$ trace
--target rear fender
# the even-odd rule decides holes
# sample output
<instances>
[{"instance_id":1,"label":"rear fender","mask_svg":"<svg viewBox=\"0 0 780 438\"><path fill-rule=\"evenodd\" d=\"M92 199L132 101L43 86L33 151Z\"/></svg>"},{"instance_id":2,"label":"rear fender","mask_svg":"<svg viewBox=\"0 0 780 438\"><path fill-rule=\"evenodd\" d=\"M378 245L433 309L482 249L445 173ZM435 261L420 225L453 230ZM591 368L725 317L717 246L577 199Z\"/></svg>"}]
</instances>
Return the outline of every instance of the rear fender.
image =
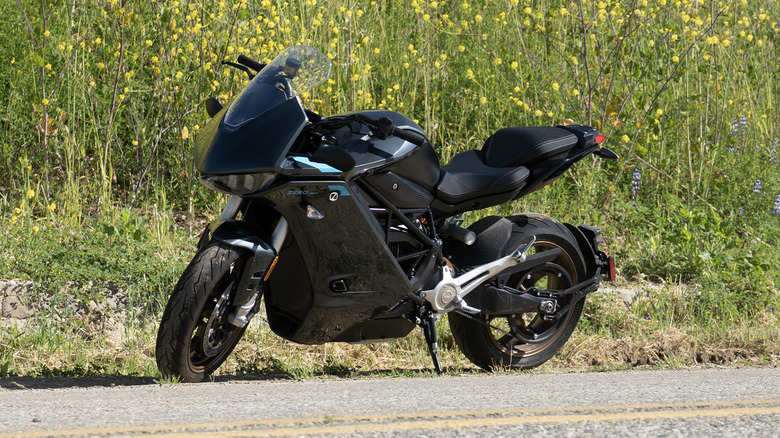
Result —
<instances>
[{"instance_id":1,"label":"rear fender","mask_svg":"<svg viewBox=\"0 0 780 438\"><path fill-rule=\"evenodd\" d=\"M591 278L604 271L602 265L602 260L600 256L599 245L604 241L600 238L601 230L595 227L586 225L575 226L565 222L564 224L576 238L578 245L586 263L586 267L587 273L586 278Z\"/></svg>"},{"instance_id":2,"label":"rear fender","mask_svg":"<svg viewBox=\"0 0 780 438\"><path fill-rule=\"evenodd\" d=\"M210 223L199 243L199 249L209 242L215 240L236 248L249 255L233 303L240 306L249 302L256 294L259 287L267 278L277 256L269 240L264 238L242 221L232 220L221 220Z\"/></svg>"}]
</instances>

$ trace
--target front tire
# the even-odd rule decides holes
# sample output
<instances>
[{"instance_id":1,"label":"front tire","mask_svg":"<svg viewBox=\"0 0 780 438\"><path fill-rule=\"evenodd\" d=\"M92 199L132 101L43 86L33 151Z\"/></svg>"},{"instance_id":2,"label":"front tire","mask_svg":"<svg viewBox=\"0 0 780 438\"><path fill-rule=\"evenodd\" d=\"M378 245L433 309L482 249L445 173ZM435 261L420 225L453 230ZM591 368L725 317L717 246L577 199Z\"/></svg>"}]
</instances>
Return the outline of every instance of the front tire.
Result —
<instances>
[{"instance_id":1,"label":"front tire","mask_svg":"<svg viewBox=\"0 0 780 438\"><path fill-rule=\"evenodd\" d=\"M488 370L507 368L527 369L539 366L556 354L568 340L579 320L584 304L583 298L557 321L546 321L536 312L503 316L479 314L466 316L453 312L448 314L451 329L456 343L468 359L481 368ZM541 289L564 290L576 284L585 274L585 263L575 238L564 225L546 216L528 214L508 218L513 222L512 233L505 256L520 242L534 234L537 239L528 254L557 248L562 251L555 260L533 269L529 272L514 274L506 284L519 290L535 287ZM568 305L569 301L558 299L558 308Z\"/></svg>"},{"instance_id":2,"label":"front tire","mask_svg":"<svg viewBox=\"0 0 780 438\"><path fill-rule=\"evenodd\" d=\"M232 351L246 329L234 326L227 319L233 308L232 301L247 259L243 253L221 242L215 241L208 244L198 252L184 272L173 291L163 314L158 332L156 346L156 360L162 375L176 377L185 382L200 382L218 368Z\"/></svg>"}]
</instances>

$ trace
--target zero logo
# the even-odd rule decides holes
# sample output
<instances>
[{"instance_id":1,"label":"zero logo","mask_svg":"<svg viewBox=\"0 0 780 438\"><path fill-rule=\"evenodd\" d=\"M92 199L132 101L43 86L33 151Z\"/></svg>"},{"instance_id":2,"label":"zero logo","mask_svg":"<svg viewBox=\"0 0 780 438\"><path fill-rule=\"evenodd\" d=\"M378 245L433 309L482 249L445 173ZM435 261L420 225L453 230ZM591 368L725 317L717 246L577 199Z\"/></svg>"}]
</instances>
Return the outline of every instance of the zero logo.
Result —
<instances>
[{"instance_id":1,"label":"zero logo","mask_svg":"<svg viewBox=\"0 0 780 438\"><path fill-rule=\"evenodd\" d=\"M335 191L332 191L329 196L329 200L333 202L337 201L339 197L339 192Z\"/></svg>"}]
</instances>

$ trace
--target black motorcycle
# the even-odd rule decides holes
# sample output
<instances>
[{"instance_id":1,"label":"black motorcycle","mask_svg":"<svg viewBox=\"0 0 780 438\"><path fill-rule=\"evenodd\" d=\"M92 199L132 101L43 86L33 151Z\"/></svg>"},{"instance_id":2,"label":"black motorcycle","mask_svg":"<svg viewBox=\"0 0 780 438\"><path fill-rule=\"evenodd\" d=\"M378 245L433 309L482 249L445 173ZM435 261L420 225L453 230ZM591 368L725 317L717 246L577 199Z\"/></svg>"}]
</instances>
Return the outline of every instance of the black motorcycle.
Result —
<instances>
[{"instance_id":1,"label":"black motorcycle","mask_svg":"<svg viewBox=\"0 0 780 438\"><path fill-rule=\"evenodd\" d=\"M440 372L436 326L439 315L448 314L453 337L468 359L483 369L535 367L545 362L565 344L579 320L587 294L597 290L602 278L614 279L614 260L598 249L600 230L592 226L564 224L542 215L487 216L464 228L460 214L516 200L551 183L577 162L591 154L613 159L618 156L599 145L606 138L588 125L502 128L487 139L481 150L463 151L442 167L421 127L396 112L371 110L324 117L304 108L300 96L328 78L332 64L325 55L305 45L288 49L266 66L241 55L236 65L254 79L225 109L213 97L205 103L212 118L196 137L195 164L206 187L233 195L220 219L210 223L199 243L198 251L177 284L164 311L157 338L156 357L160 372L196 383L217 369L236 346L263 300L270 330L288 340L302 344L383 342L408 335L417 325L422 328L436 371Z\"/></svg>"}]
</instances>

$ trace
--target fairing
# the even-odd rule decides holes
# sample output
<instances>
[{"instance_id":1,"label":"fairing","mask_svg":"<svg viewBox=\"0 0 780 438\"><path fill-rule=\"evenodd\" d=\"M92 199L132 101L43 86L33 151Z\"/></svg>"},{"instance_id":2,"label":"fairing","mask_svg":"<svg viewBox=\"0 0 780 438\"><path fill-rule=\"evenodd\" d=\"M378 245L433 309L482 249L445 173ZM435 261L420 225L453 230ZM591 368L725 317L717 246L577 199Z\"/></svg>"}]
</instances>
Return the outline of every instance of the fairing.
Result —
<instances>
[{"instance_id":1,"label":"fairing","mask_svg":"<svg viewBox=\"0 0 780 438\"><path fill-rule=\"evenodd\" d=\"M288 183L268 194L264 199L288 221L293 238L285 244L280 253L279 261L269 279L270 287L266 300L269 323L274 331L281 336L299 343L316 344L337 340L356 342L364 341L357 332L354 338L344 339L341 335L355 326L385 314L412 292L410 282L385 244L381 229L368 211L359 194L348 185L337 180Z\"/></svg>"},{"instance_id":2,"label":"fairing","mask_svg":"<svg viewBox=\"0 0 780 438\"><path fill-rule=\"evenodd\" d=\"M309 46L296 46L286 50L264 68L234 100L231 104L217 114L198 135L195 147L195 166L204 175L218 175L279 172L290 148L308 122L306 114L298 96L325 81L330 73L331 64L327 57Z\"/></svg>"}]
</instances>

